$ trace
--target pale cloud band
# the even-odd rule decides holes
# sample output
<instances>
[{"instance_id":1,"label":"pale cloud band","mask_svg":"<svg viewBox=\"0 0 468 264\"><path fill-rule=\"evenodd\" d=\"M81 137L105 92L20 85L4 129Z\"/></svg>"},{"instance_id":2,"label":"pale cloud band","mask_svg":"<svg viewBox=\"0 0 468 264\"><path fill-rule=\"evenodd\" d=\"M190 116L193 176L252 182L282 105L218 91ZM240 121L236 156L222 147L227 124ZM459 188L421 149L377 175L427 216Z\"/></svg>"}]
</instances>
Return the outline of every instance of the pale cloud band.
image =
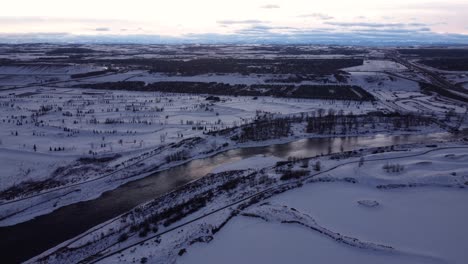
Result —
<instances>
[{"instance_id":1,"label":"pale cloud band","mask_svg":"<svg viewBox=\"0 0 468 264\"><path fill-rule=\"evenodd\" d=\"M19 0L4 3L0 13L0 42L7 42L14 38L18 41L67 32L59 39L89 39L114 40L119 37L124 41L138 39L168 41L205 41L232 42L242 39L275 42L281 37L287 42L294 41L303 42L312 40L311 31L315 42L333 39L349 39L352 35L358 40L365 37L369 39L373 37L386 41L393 36L395 42L404 41L401 35L407 34L410 39L427 42L444 41L455 41L459 43L466 41L468 19L463 10L468 10L468 3L464 0L450 0L442 2L436 2L425 0L396 0L392 1L358 0L353 1L335 0L311 4L310 0L289 0L270 2L259 0L220 1L210 0L188 1L162 1L136 0L134 4L124 0L100 1L85 0L66 4L62 1L54 0L35 1L31 0Z\"/></svg>"}]
</instances>

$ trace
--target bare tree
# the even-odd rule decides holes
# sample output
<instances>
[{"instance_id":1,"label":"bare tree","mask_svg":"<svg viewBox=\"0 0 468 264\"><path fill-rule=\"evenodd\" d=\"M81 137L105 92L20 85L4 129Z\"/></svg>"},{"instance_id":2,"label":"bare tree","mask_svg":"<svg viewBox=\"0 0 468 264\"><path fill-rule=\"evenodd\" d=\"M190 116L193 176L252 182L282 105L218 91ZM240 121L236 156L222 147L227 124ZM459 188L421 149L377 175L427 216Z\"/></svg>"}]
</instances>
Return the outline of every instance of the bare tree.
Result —
<instances>
[{"instance_id":1,"label":"bare tree","mask_svg":"<svg viewBox=\"0 0 468 264\"><path fill-rule=\"evenodd\" d=\"M164 132L163 134L160 134L160 141L161 143L165 143L166 139L166 135L167 136Z\"/></svg>"},{"instance_id":2,"label":"bare tree","mask_svg":"<svg viewBox=\"0 0 468 264\"><path fill-rule=\"evenodd\" d=\"M320 161L317 161L314 166L314 170L317 171L321 171L321 165Z\"/></svg>"}]
</instances>

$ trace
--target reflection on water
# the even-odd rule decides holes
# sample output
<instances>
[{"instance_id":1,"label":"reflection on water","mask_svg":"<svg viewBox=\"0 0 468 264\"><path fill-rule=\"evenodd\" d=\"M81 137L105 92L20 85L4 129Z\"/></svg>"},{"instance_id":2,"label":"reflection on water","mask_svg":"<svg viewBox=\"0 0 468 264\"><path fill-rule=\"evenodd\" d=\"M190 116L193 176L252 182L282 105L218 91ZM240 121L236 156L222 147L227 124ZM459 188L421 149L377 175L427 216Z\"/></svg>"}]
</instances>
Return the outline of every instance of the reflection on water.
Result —
<instances>
[{"instance_id":1,"label":"reflection on water","mask_svg":"<svg viewBox=\"0 0 468 264\"><path fill-rule=\"evenodd\" d=\"M6 263L25 260L83 232L96 225L121 214L142 203L164 194L193 180L198 179L211 172L216 166L237 161L254 156L259 154L284 158L291 156L302 157L308 157L335 152L353 150L369 147L375 147L409 143L427 143L452 138L452 135L445 133L436 133L438 134L393 136L379 135L368 137L315 138L301 140L285 144L262 147L245 148L227 151L209 158L195 160L183 165L161 172L156 173L148 177L128 183L114 190L105 193L100 197L94 200L79 203L63 207L47 215L38 217L30 221L13 226L0 228L0 250L6 254Z\"/></svg>"}]
</instances>

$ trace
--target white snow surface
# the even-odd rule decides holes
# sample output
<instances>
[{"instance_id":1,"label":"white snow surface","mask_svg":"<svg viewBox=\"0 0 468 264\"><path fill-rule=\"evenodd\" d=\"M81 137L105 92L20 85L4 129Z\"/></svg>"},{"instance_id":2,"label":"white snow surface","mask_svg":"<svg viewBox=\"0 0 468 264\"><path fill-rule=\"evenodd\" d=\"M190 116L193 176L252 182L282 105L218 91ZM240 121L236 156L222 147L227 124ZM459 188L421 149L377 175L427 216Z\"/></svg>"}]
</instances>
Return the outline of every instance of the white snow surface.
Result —
<instances>
[{"instance_id":1,"label":"white snow surface","mask_svg":"<svg viewBox=\"0 0 468 264\"><path fill-rule=\"evenodd\" d=\"M159 241L152 239L140 244L138 236L132 236L127 243L135 243L131 247L118 254L111 255L98 263L126 263L147 258L149 262L178 263L283 263L287 261L297 263L379 263L465 263L468 234L464 226L468 218L468 212L464 209L468 200L468 193L465 187L468 183L467 152L466 145L448 144L438 149L427 147L414 148L401 146L390 152L364 155L364 165L358 166L359 156L341 159L331 159L327 156L311 159L310 164L320 159L323 173L304 181L304 185L258 202L242 210L217 233L213 234L212 227L220 225L236 207L232 206L161 236ZM242 193L250 188L263 188L259 186L246 184L220 195L202 209L175 223L180 224L220 207L242 197ZM100 229L96 230L68 246L73 248L91 241L95 242L100 233L113 231L127 221L114 221ZM273 185L283 184L276 169L267 169L259 173L270 179L279 179ZM391 164L399 164L405 168L398 173L385 170L386 160ZM195 190L191 189L185 196L187 200L197 192L216 186L216 181ZM364 200L380 202L380 206L372 208L362 206L357 203ZM51 257L51 264L60 261L60 254ZM238 169L245 169L250 163L238 163ZM303 168L301 162L291 166L295 170ZM179 258L180 250L188 251ZM108 249L119 249L119 244ZM106 246L98 241L96 246ZM240 174L248 175L250 170ZM80 254L70 256L80 258ZM230 177L239 177L233 173Z\"/></svg>"},{"instance_id":2,"label":"white snow surface","mask_svg":"<svg viewBox=\"0 0 468 264\"><path fill-rule=\"evenodd\" d=\"M408 251L405 254L354 248L334 241L323 235L299 225L266 222L262 220L240 217L233 220L208 244L195 244L177 263L308 263L312 261L317 263L463 263L468 257L466 246L468 242L468 232L466 228L462 228L468 220L468 214L465 208L468 197L466 190L456 190L433 188L427 188L411 190L402 190L382 191L372 188L341 183L307 185L299 189L270 198L269 202L285 205L313 216L319 224L341 234L391 246L398 250ZM377 208L368 208L360 206L355 202L363 198L371 198L381 200L381 206Z\"/></svg>"},{"instance_id":3,"label":"white snow surface","mask_svg":"<svg viewBox=\"0 0 468 264\"><path fill-rule=\"evenodd\" d=\"M398 63L392 61L386 60L365 60L363 64L364 65L346 68L342 70L349 71L403 71L408 69L404 66Z\"/></svg>"}]
</instances>

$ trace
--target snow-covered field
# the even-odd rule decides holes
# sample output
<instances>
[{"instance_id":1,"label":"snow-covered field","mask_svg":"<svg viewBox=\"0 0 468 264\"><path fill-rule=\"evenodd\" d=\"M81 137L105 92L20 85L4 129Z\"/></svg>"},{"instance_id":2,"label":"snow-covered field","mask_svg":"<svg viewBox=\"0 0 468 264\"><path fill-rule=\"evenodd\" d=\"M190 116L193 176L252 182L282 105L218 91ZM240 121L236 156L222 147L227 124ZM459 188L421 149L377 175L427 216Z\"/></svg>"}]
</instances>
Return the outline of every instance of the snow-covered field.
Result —
<instances>
[{"instance_id":1,"label":"snow-covered field","mask_svg":"<svg viewBox=\"0 0 468 264\"><path fill-rule=\"evenodd\" d=\"M177 263L240 263L245 262L266 263L308 263L312 261L320 263L463 263L468 257L466 246L468 242L468 232L464 226L468 218L465 208L468 197L466 190L456 190L433 188L425 188L410 190L400 190L382 191L372 188L341 183L326 183L306 186L272 198L268 202L272 204L292 208L315 219L319 225L341 234L394 247L400 252L381 252L374 250L358 249L338 243L326 236L297 224L288 224L245 217L238 217L224 227L210 244L195 244ZM380 205L376 208L366 208L356 203L361 199L377 200Z\"/></svg>"},{"instance_id":2,"label":"snow-covered field","mask_svg":"<svg viewBox=\"0 0 468 264\"><path fill-rule=\"evenodd\" d=\"M222 186L222 181L234 177L256 178L257 186L241 181L233 190L221 191L201 209L168 226L160 227L162 234L138 236L129 234L129 239L115 245L107 246L121 232L113 233L118 229L126 230L129 219L139 219L149 211L157 209L151 206L159 201L152 202L129 214L108 223L71 242L67 242L44 255L50 255L46 262L57 263L63 258L78 260L93 253L83 250L101 251L104 256L98 263L123 263L137 261L176 263L237 263L241 262L272 263L308 263L312 260L325 263L464 263L467 257L466 247L468 234L464 228L468 215L464 209L468 198L468 169L467 165L468 149L467 144L453 143L443 145L438 149L412 146L400 147L385 153L359 155L355 157L335 159L326 156L309 160L309 168L304 168L304 162L293 163L292 170L303 168L308 171L315 167L316 161L321 161L321 172L310 171L312 176L297 184L297 180L280 180L281 170L271 167L276 158L253 157L247 161L237 162L236 171L250 168L252 162L264 164L264 169L247 170L259 176L249 176L245 173L220 174L199 187L196 192L202 192ZM246 207L236 206L232 202L272 186L284 186L289 186L278 194L257 200ZM187 198L198 194L181 190L181 195ZM92 242L83 249L74 250L77 246ZM110 237L100 238L98 234L103 232ZM60 254L53 252L65 245ZM225 204L230 205L219 211ZM116 255L111 253L120 249ZM226 166L221 171L230 169Z\"/></svg>"},{"instance_id":3,"label":"snow-covered field","mask_svg":"<svg viewBox=\"0 0 468 264\"><path fill-rule=\"evenodd\" d=\"M235 263L253 261L260 263L282 263L289 261L296 263L307 263L311 260L326 263L464 263L467 258L468 231L464 227L468 217L465 207L468 197L466 190L428 187L411 189L402 189L380 190L366 185L377 179L393 181L397 178L402 182L423 183L431 183L446 182L450 177L461 179L461 186L466 185L468 178L466 162L468 162L468 150L438 152L418 158L404 160L401 164L405 168L403 173L385 173L382 169L382 163L365 164L361 167L345 166L332 174L338 177L354 177L364 185L337 183L313 184L270 198L267 202L275 205L286 206L313 218L322 226L344 235L391 246L401 252L394 253L381 252L370 250L355 249L336 243L323 235L296 224L287 224L243 217L234 220L226 226L210 244L197 244L182 257L180 263L198 263L202 260L211 263ZM378 206L374 208L367 208L357 203L363 200L378 201Z\"/></svg>"},{"instance_id":4,"label":"snow-covered field","mask_svg":"<svg viewBox=\"0 0 468 264\"><path fill-rule=\"evenodd\" d=\"M468 149L462 135L443 137L433 133L468 128L468 118L463 119L467 104L421 90L419 81L430 82L431 78L382 49L310 46L284 47L253 45L174 46L82 45L91 52L63 54L52 45L40 44L33 48L25 46L23 53L10 52L8 46L0 46L0 59L5 59L0 71L0 225L7 228L72 204L92 200L127 183L179 165L225 154L229 151L239 151L239 155L227 158L217 166L209 164L190 179L179 179L178 189L169 189L158 198L89 230L82 235L40 255L46 263L77 262L87 257L95 257L102 263L243 263L465 263L467 256L468 233L464 227L468 217L464 208L468 200ZM155 82L209 82L250 85L308 85L357 85L372 94L376 101L321 100L242 96L219 96L220 100L207 100L208 95L112 90L82 89L80 85L127 81ZM337 59L352 58L363 65L326 73L284 74L209 73L190 76L178 73L151 72L151 59L185 60L214 59ZM242 130L257 120L293 116L302 121L293 121L289 133L276 138L239 140ZM328 133L308 132L308 116L328 114L341 116L342 123ZM292 148L277 156L254 152L241 159L248 148L272 145L294 141L286 147L275 145L270 148ZM466 73L437 71L440 77L466 88ZM380 118L385 114L404 115L428 118L426 123L414 118L402 119ZM427 141L411 140L399 142L397 135L419 135ZM393 135L391 142L379 141L379 137ZM306 138L319 138L323 141L303 143ZM135 59L135 64L115 61L120 59ZM354 129L352 122L347 129L346 118L356 121ZM337 140L331 139L342 135L341 150ZM377 135L375 138L347 138Z\"/></svg>"},{"instance_id":5,"label":"snow-covered field","mask_svg":"<svg viewBox=\"0 0 468 264\"><path fill-rule=\"evenodd\" d=\"M363 65L361 66L352 67L343 69L343 70L351 72L357 71L355 72L371 72L376 71L374 72L383 71L391 71L395 72L407 70L408 69L404 66L398 63L392 61L386 60L365 60Z\"/></svg>"},{"instance_id":6,"label":"snow-covered field","mask_svg":"<svg viewBox=\"0 0 468 264\"><path fill-rule=\"evenodd\" d=\"M252 97L221 96L221 102L206 101L206 95L174 94L165 94L157 92L140 92L93 90L68 87L77 84L127 80L160 81L221 81L229 83L255 83L257 77L260 83L273 76L214 75L186 77L177 76L171 77L160 74L152 74L142 71L130 71L106 76L100 76L60 84L64 87L38 86L0 92L0 157L0 165L4 168L0 174L0 191L25 183L50 180L58 181L62 184L74 184L108 174L120 166L127 166L137 161L154 149L192 137L205 137L205 132L251 123L256 116L270 113L285 115L315 112L319 109L332 109L337 112L343 110L345 114L364 114L375 111L425 114L443 117L450 109L461 115L466 110L463 106L420 92L417 82L387 74L371 72L353 72L348 79L349 84L361 86L378 98L377 102L362 102L261 97L254 101ZM80 164L77 160L83 157L114 157L111 162L97 166ZM86 66L66 66L69 68L52 68L59 74L69 71L100 70ZM89 194L82 194L80 199L89 199L99 194L98 187ZM58 205L68 204L81 196L77 194L67 202ZM305 136L301 129L295 131L296 137ZM434 128L425 128L425 133L438 131ZM38 67L39 75L30 76L41 76L46 70ZM164 157L158 157L156 164L161 164ZM223 140L214 140L211 144L216 145ZM50 181L46 186L53 187L55 183ZM377 131L384 132L384 127Z\"/></svg>"},{"instance_id":7,"label":"snow-covered field","mask_svg":"<svg viewBox=\"0 0 468 264\"><path fill-rule=\"evenodd\" d=\"M0 160L0 165L4 168L0 174L0 191L23 181L44 179L58 167L52 164L65 163L83 156L120 154L126 156L135 155L161 145L179 141L184 138L203 136L203 132L241 125L252 121L258 113L296 114L313 111L320 108L327 109L332 108L360 114L376 110L371 102L360 103L354 102L275 98L267 97L254 100L250 97L222 97L223 101L215 103L205 100L206 96L191 95L165 94L150 92L105 91L74 89L37 88L28 88L14 94L7 92L0 93L0 155L11 157ZM10 161L14 155L14 162Z\"/></svg>"},{"instance_id":8,"label":"snow-covered field","mask_svg":"<svg viewBox=\"0 0 468 264\"><path fill-rule=\"evenodd\" d=\"M360 86L371 92L374 91L378 91L397 92L395 91L404 92L419 92L419 86L417 82L412 81L394 76L388 75L383 73L375 72L351 72L351 78L350 83Z\"/></svg>"}]
</instances>

